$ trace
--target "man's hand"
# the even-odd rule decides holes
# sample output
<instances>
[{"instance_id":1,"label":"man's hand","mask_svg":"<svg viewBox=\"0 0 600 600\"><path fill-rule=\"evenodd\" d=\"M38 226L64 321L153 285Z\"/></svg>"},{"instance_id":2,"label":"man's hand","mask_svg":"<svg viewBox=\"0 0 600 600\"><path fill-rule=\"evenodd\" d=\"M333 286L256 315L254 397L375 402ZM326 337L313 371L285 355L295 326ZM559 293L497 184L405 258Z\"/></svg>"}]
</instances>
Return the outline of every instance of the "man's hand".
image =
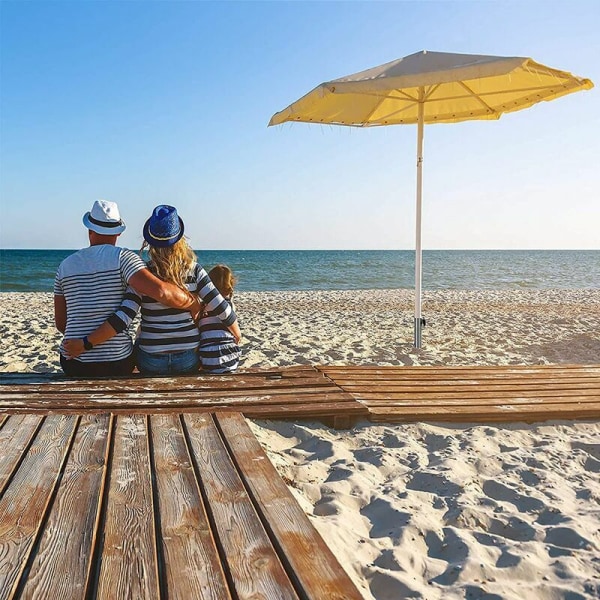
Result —
<instances>
[{"instance_id":1,"label":"man's hand","mask_svg":"<svg viewBox=\"0 0 600 600\"><path fill-rule=\"evenodd\" d=\"M200 302L197 296L190 293L192 300L190 307L186 307L190 313L195 323L199 323L198 322L204 311L204 303Z\"/></svg>"},{"instance_id":2,"label":"man's hand","mask_svg":"<svg viewBox=\"0 0 600 600\"><path fill-rule=\"evenodd\" d=\"M68 359L76 358L85 352L84 344L82 339L69 339L67 340L63 340L63 348L66 354Z\"/></svg>"}]
</instances>

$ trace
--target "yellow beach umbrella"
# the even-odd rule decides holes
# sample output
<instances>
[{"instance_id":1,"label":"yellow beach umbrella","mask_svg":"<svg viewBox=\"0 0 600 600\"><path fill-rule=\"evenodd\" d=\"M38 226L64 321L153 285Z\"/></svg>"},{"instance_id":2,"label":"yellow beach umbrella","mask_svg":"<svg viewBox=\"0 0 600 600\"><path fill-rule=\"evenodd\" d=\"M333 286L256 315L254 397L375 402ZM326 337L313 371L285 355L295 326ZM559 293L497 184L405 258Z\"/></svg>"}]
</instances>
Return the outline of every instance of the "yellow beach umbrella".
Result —
<instances>
[{"instance_id":1,"label":"yellow beach umbrella","mask_svg":"<svg viewBox=\"0 0 600 600\"><path fill-rule=\"evenodd\" d=\"M417 179L414 342L415 347L421 348L421 329L424 323L421 313L421 225L423 138L424 124L458 122L468 120L499 119L502 114L527 108L539 102L551 100L570 93L594 87L591 81L538 63L529 58L458 54L422 51L403 58L354 74L321 84L270 119L269 126L291 121L364 127L406 124L417 124Z\"/></svg>"}]
</instances>

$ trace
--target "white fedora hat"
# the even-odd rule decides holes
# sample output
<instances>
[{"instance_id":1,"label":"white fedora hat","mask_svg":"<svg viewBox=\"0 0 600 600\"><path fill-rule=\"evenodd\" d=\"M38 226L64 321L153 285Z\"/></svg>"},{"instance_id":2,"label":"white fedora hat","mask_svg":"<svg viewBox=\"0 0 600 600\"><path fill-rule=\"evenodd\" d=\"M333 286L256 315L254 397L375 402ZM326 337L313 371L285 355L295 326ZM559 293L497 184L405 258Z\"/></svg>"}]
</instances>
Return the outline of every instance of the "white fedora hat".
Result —
<instances>
[{"instance_id":1,"label":"white fedora hat","mask_svg":"<svg viewBox=\"0 0 600 600\"><path fill-rule=\"evenodd\" d=\"M120 235L127 227L120 217L119 209L115 202L104 200L98 200L94 202L91 211L85 213L83 217L83 223L88 229L102 235Z\"/></svg>"}]
</instances>

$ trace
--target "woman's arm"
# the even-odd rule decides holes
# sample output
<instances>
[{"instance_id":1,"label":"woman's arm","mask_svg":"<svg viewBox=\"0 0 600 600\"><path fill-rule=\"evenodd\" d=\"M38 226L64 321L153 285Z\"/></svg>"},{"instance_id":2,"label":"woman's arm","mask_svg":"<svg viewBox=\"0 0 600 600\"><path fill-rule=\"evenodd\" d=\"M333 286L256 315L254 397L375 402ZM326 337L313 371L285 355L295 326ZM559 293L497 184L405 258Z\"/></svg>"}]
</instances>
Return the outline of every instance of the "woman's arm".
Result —
<instances>
[{"instance_id":1,"label":"woman's arm","mask_svg":"<svg viewBox=\"0 0 600 600\"><path fill-rule=\"evenodd\" d=\"M114 313L111 314L105 322L87 336L87 341L94 347L109 340L116 335L127 329L141 308L141 298L130 286L125 293L121 304ZM68 358L76 358L85 352L85 339L71 339L63 341L63 346Z\"/></svg>"},{"instance_id":2,"label":"woman's arm","mask_svg":"<svg viewBox=\"0 0 600 600\"><path fill-rule=\"evenodd\" d=\"M63 341L63 347L68 359L76 358L85 352L85 339L95 347L96 346L112 338L119 332L115 330L109 321L107 320L93 332L83 339L69 339Z\"/></svg>"}]
</instances>

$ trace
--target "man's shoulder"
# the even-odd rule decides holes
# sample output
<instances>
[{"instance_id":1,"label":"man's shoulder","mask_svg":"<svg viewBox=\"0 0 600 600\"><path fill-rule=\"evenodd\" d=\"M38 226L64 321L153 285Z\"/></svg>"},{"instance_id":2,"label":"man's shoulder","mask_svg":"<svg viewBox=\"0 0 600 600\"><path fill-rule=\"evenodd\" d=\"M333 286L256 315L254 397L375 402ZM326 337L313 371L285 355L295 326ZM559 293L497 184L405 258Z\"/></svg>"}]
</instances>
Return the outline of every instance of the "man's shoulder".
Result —
<instances>
[{"instance_id":1,"label":"man's shoulder","mask_svg":"<svg viewBox=\"0 0 600 600\"><path fill-rule=\"evenodd\" d=\"M66 257L60 264L58 270L59 277L69 277L67 276L90 274L110 270L118 270L119 266L121 249L110 245L98 245L83 248Z\"/></svg>"},{"instance_id":2,"label":"man's shoulder","mask_svg":"<svg viewBox=\"0 0 600 600\"><path fill-rule=\"evenodd\" d=\"M143 264L145 267L145 263L143 260L139 255L139 254L134 251L127 248L121 247L115 247L115 249L118 253L121 260L125 260Z\"/></svg>"},{"instance_id":3,"label":"man's shoulder","mask_svg":"<svg viewBox=\"0 0 600 600\"><path fill-rule=\"evenodd\" d=\"M147 268L146 264L139 255L131 250L124 248L118 248L119 252L119 264L122 275L127 282L136 273Z\"/></svg>"}]
</instances>

